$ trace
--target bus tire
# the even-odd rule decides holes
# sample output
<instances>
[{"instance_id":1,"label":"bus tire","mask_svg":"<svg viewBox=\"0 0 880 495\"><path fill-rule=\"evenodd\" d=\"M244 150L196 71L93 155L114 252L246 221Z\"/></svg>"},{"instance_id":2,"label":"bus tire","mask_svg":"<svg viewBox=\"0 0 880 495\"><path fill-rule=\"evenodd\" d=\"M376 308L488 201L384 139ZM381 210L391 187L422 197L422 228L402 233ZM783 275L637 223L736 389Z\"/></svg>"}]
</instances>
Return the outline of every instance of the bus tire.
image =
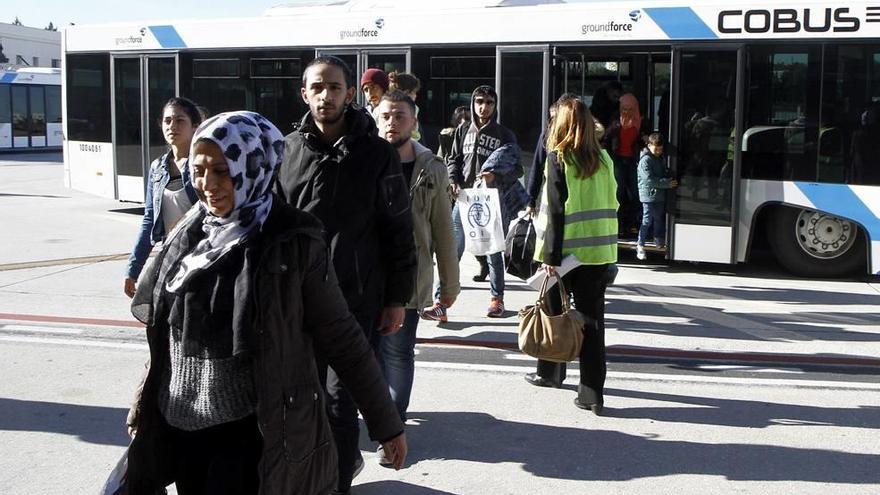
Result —
<instances>
[{"instance_id":1,"label":"bus tire","mask_svg":"<svg viewBox=\"0 0 880 495\"><path fill-rule=\"evenodd\" d=\"M850 275L865 267L866 257L866 242L864 232L855 223L813 210L789 207L779 207L774 210L767 225L768 240L778 262L786 269L796 275L808 277L840 277Z\"/></svg>"}]
</instances>

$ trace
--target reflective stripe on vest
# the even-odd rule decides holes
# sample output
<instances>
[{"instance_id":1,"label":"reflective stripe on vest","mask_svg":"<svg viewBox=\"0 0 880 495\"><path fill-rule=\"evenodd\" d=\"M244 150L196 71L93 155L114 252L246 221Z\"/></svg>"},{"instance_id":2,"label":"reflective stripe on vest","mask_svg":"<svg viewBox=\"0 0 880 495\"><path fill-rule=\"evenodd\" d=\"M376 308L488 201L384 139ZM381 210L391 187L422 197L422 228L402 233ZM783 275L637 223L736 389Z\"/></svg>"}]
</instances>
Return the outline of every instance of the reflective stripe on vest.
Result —
<instances>
[{"instance_id":1,"label":"reflective stripe on vest","mask_svg":"<svg viewBox=\"0 0 880 495\"><path fill-rule=\"evenodd\" d=\"M583 264L600 264L615 263L617 259L617 214L616 183L613 173L613 163L607 153L603 150L600 156L601 163L595 174L587 179L577 178L575 166L563 166L569 196L564 206L565 213L562 250L562 256L573 255ZM535 260L543 261L544 233L548 220L546 210L549 161L545 166L545 178L542 193L542 203L536 223L536 230L539 236L536 240ZM559 157L563 162L566 158Z\"/></svg>"}]
</instances>

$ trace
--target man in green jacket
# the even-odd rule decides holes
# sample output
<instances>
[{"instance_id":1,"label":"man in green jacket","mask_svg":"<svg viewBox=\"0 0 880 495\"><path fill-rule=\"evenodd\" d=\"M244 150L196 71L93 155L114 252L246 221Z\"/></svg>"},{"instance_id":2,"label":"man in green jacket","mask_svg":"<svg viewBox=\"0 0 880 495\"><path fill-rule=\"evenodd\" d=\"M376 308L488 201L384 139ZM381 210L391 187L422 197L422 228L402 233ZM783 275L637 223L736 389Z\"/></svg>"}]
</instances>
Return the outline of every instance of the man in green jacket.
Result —
<instances>
[{"instance_id":1,"label":"man in green jacket","mask_svg":"<svg viewBox=\"0 0 880 495\"><path fill-rule=\"evenodd\" d=\"M439 158L411 137L416 126L415 105L411 98L400 90L385 93L376 110L379 135L393 145L399 156L404 176L409 185L414 237L417 256L417 278L414 292L406 308L403 325L397 334L382 336L380 347L383 369L390 388L391 395L397 406L401 419L405 420L414 376L414 349L421 308L432 305L433 259L436 254L440 285L440 302L448 307L452 305L460 291L459 268L447 193L449 183L445 166Z\"/></svg>"}]
</instances>

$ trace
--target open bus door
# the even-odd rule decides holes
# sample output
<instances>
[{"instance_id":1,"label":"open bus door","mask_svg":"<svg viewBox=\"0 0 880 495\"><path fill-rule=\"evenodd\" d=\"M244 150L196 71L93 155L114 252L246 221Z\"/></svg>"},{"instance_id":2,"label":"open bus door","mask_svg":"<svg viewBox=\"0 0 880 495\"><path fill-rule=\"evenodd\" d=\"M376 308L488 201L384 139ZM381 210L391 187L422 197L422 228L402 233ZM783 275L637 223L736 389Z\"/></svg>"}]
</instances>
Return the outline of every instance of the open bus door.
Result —
<instances>
[{"instance_id":1,"label":"open bus door","mask_svg":"<svg viewBox=\"0 0 880 495\"><path fill-rule=\"evenodd\" d=\"M550 50L548 45L530 45L526 46L498 46L496 56L496 79L495 88L498 94L498 121L513 132L522 151L520 162L526 175L530 173L536 144L543 130L546 126L548 117L547 113L550 90Z\"/></svg>"},{"instance_id":2,"label":"open bus door","mask_svg":"<svg viewBox=\"0 0 880 495\"><path fill-rule=\"evenodd\" d=\"M670 193L669 211L671 227L668 234L671 260L727 263L734 263L739 194L740 146L742 115L736 111L741 108L744 94L743 79L743 51L741 47L722 48L676 47L673 51L673 88L671 109L670 164L680 185Z\"/></svg>"},{"instance_id":3,"label":"open bus door","mask_svg":"<svg viewBox=\"0 0 880 495\"><path fill-rule=\"evenodd\" d=\"M159 124L162 106L171 98L178 95L177 54L136 55L112 55L111 76L113 82L111 115L114 149L114 165L117 185L116 198L125 201L144 202L150 162L166 150L166 143Z\"/></svg>"}]
</instances>

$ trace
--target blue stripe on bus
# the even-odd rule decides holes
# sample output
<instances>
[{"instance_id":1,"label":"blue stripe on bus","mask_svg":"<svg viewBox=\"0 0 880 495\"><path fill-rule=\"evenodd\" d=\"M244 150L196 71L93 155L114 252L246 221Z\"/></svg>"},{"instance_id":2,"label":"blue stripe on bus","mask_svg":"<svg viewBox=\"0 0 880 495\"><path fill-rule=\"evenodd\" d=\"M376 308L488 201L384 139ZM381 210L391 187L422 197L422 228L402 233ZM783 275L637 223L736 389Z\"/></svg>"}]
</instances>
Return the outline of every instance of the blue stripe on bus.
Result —
<instances>
[{"instance_id":1,"label":"blue stripe on bus","mask_svg":"<svg viewBox=\"0 0 880 495\"><path fill-rule=\"evenodd\" d=\"M643 9L652 19L666 34L671 39L715 39L718 37L714 31L689 7L664 7L660 8L647 8Z\"/></svg>"},{"instance_id":2,"label":"blue stripe on bus","mask_svg":"<svg viewBox=\"0 0 880 495\"><path fill-rule=\"evenodd\" d=\"M159 43L162 48L184 48L187 46L176 30L173 25L160 25L158 26L149 26L150 30Z\"/></svg>"},{"instance_id":3,"label":"blue stripe on bus","mask_svg":"<svg viewBox=\"0 0 880 495\"><path fill-rule=\"evenodd\" d=\"M0 83L10 83L14 81L16 79L17 75L16 73L12 73L8 72L3 74L0 78Z\"/></svg>"},{"instance_id":4,"label":"blue stripe on bus","mask_svg":"<svg viewBox=\"0 0 880 495\"><path fill-rule=\"evenodd\" d=\"M802 182L795 182L796 187L807 197L817 210L825 212L854 221L862 225L868 232L871 241L880 241L880 212L873 212L854 192L849 186L841 184L822 184Z\"/></svg>"}]
</instances>

